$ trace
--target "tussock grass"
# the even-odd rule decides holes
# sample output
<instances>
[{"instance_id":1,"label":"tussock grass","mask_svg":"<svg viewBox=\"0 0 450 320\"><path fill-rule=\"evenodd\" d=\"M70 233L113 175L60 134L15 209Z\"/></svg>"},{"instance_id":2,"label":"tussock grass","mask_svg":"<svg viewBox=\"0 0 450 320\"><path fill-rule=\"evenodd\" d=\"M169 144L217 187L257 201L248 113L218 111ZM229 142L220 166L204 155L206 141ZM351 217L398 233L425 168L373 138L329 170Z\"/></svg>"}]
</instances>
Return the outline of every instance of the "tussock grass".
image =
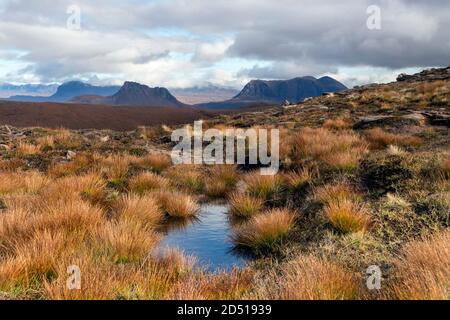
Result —
<instances>
[{"instance_id":1,"label":"tussock grass","mask_svg":"<svg viewBox=\"0 0 450 320\"><path fill-rule=\"evenodd\" d=\"M295 225L295 214L291 211L287 209L275 209L268 212L257 215L252 218L245 224L235 229L232 238L236 245L256 249L269 249L276 245L291 232Z\"/></svg>"},{"instance_id":2,"label":"tussock grass","mask_svg":"<svg viewBox=\"0 0 450 320\"><path fill-rule=\"evenodd\" d=\"M94 236L96 240L94 244L97 255L107 258L114 263L120 263L122 264L135 262L139 262L146 258L153 248L160 241L160 236L146 226L133 219L122 219L118 221L108 222L101 225L96 231Z\"/></svg>"},{"instance_id":3,"label":"tussock grass","mask_svg":"<svg viewBox=\"0 0 450 320\"><path fill-rule=\"evenodd\" d=\"M24 164L22 160L21 159L13 158L15 159L3 160L0 159L0 172L16 172Z\"/></svg>"},{"instance_id":4,"label":"tussock grass","mask_svg":"<svg viewBox=\"0 0 450 320\"><path fill-rule=\"evenodd\" d=\"M136 221L144 225L149 227L153 227L158 226L162 222L163 218L163 214L160 209L157 200L153 197L148 195L146 196L142 196L135 194L129 194L121 197L116 205L117 207L118 218L121 220L130 221Z\"/></svg>"},{"instance_id":5,"label":"tussock grass","mask_svg":"<svg viewBox=\"0 0 450 320\"><path fill-rule=\"evenodd\" d=\"M120 182L126 179L129 170L129 166L131 159L129 156L123 155L113 155L104 159L102 163L102 171L104 172L108 179L114 182Z\"/></svg>"},{"instance_id":6,"label":"tussock grass","mask_svg":"<svg viewBox=\"0 0 450 320\"><path fill-rule=\"evenodd\" d=\"M406 300L446 300L450 299L450 231L442 231L432 236L422 240L416 240L405 245L402 250L401 256L395 263L395 276L391 285L388 298Z\"/></svg>"},{"instance_id":7,"label":"tussock grass","mask_svg":"<svg viewBox=\"0 0 450 320\"><path fill-rule=\"evenodd\" d=\"M277 200L280 196L283 191L284 187L282 178L278 175L271 175L267 176L261 175L259 171L247 174L244 178L245 183L247 184L246 190L249 195L259 198L265 201L273 200Z\"/></svg>"},{"instance_id":8,"label":"tussock grass","mask_svg":"<svg viewBox=\"0 0 450 320\"><path fill-rule=\"evenodd\" d=\"M351 170L357 168L362 157L367 151L367 146L365 141L358 135L351 131L342 131L334 133L326 129L321 128L317 129L305 128L291 136L290 143L291 157L295 162L299 162L310 159L318 160L333 168L341 170Z\"/></svg>"},{"instance_id":9,"label":"tussock grass","mask_svg":"<svg viewBox=\"0 0 450 320\"><path fill-rule=\"evenodd\" d=\"M48 169L48 174L53 177L62 177L66 176L79 174L85 172L98 170L101 162L102 158L100 154L93 152L95 153L80 153L76 155L74 159L68 162L60 162L53 165Z\"/></svg>"},{"instance_id":10,"label":"tussock grass","mask_svg":"<svg viewBox=\"0 0 450 320\"><path fill-rule=\"evenodd\" d=\"M79 176L70 176L57 179L44 190L43 195L48 203L52 203L70 199L77 199L84 198L96 202L101 202L101 201L105 195L106 183L102 178L99 173L93 172Z\"/></svg>"},{"instance_id":11,"label":"tussock grass","mask_svg":"<svg viewBox=\"0 0 450 320\"><path fill-rule=\"evenodd\" d=\"M170 181L165 178L150 172L144 172L132 178L129 182L129 189L133 192L143 194L150 191L161 190L166 190L170 188Z\"/></svg>"},{"instance_id":12,"label":"tussock grass","mask_svg":"<svg viewBox=\"0 0 450 320\"><path fill-rule=\"evenodd\" d=\"M186 192L199 193L203 192L205 188L204 178L199 166L191 165L178 165L170 168L165 172L165 176L172 180L176 186L186 191Z\"/></svg>"},{"instance_id":13,"label":"tussock grass","mask_svg":"<svg viewBox=\"0 0 450 320\"><path fill-rule=\"evenodd\" d=\"M64 234L60 232L53 232L45 230L41 230L32 234L29 240L25 242L16 243L13 247L12 251L0 262L0 289L4 291L12 291L38 289L44 280L51 280L55 275L55 266L58 256L66 246L66 238Z\"/></svg>"},{"instance_id":14,"label":"tussock grass","mask_svg":"<svg viewBox=\"0 0 450 320\"><path fill-rule=\"evenodd\" d=\"M448 159L443 159L440 164L440 169L442 172L446 179L450 179L450 158L446 158Z\"/></svg>"},{"instance_id":15,"label":"tussock grass","mask_svg":"<svg viewBox=\"0 0 450 320\"><path fill-rule=\"evenodd\" d=\"M16 148L16 152L19 157L23 157L27 156L36 155L41 153L41 149L37 146L33 144L21 141L17 146Z\"/></svg>"},{"instance_id":16,"label":"tussock grass","mask_svg":"<svg viewBox=\"0 0 450 320\"><path fill-rule=\"evenodd\" d=\"M312 180L313 180L315 175L312 170L308 168L305 168L299 171L293 171L286 173L284 177L286 181L289 188L295 191L298 191L311 184Z\"/></svg>"},{"instance_id":17,"label":"tussock grass","mask_svg":"<svg viewBox=\"0 0 450 320\"><path fill-rule=\"evenodd\" d=\"M251 291L253 287L254 276L254 272L248 269L242 270L235 269L228 273L226 272L222 272L212 275L194 275L183 281L178 283L168 295L168 299L179 300L234 300L243 299L247 293Z\"/></svg>"},{"instance_id":18,"label":"tussock grass","mask_svg":"<svg viewBox=\"0 0 450 320\"><path fill-rule=\"evenodd\" d=\"M416 147L420 146L423 142L420 138L408 135L396 134L389 133L380 128L370 129L365 131L366 138L370 143L371 148L376 149L382 149L387 147L390 145L394 145L402 147Z\"/></svg>"},{"instance_id":19,"label":"tussock grass","mask_svg":"<svg viewBox=\"0 0 450 320\"><path fill-rule=\"evenodd\" d=\"M361 298L361 291L359 281L354 272L347 270L343 267L331 261L311 256L301 256L285 264L282 269L281 275L274 275L274 280L267 285L259 290L259 299L303 300L353 300Z\"/></svg>"},{"instance_id":20,"label":"tussock grass","mask_svg":"<svg viewBox=\"0 0 450 320\"><path fill-rule=\"evenodd\" d=\"M191 196L187 194L179 192L157 192L152 194L156 197L161 209L170 217L173 218L187 218L194 217L199 213L200 208L196 200Z\"/></svg>"},{"instance_id":21,"label":"tussock grass","mask_svg":"<svg viewBox=\"0 0 450 320\"><path fill-rule=\"evenodd\" d=\"M319 187L314 190L314 196L315 200L320 202L325 205L332 203L344 201L348 199L352 200L354 202L361 202L361 197L354 189L354 188L347 183L343 182L337 182L339 183L324 185L326 186Z\"/></svg>"},{"instance_id":22,"label":"tussock grass","mask_svg":"<svg viewBox=\"0 0 450 320\"><path fill-rule=\"evenodd\" d=\"M349 120L348 120L341 118L337 118L335 119L330 119L326 120L323 126L325 128L331 130L340 130L349 129L353 126L352 125Z\"/></svg>"},{"instance_id":23,"label":"tussock grass","mask_svg":"<svg viewBox=\"0 0 450 320\"><path fill-rule=\"evenodd\" d=\"M135 162L137 165L144 168L152 171L159 174L171 166L172 166L172 162L171 158L167 155L163 154L150 154L150 155L140 158L138 158Z\"/></svg>"},{"instance_id":24,"label":"tussock grass","mask_svg":"<svg viewBox=\"0 0 450 320\"><path fill-rule=\"evenodd\" d=\"M370 225L370 217L368 213L366 208L362 205L354 202L349 199L346 199L341 201L332 202L326 205L324 209L324 213L328 220L333 226L336 229L343 233L350 233L363 232L367 231Z\"/></svg>"},{"instance_id":25,"label":"tussock grass","mask_svg":"<svg viewBox=\"0 0 450 320\"><path fill-rule=\"evenodd\" d=\"M11 194L36 194L44 190L48 185L50 181L46 176L38 172L32 171L28 172L24 172L12 173L6 172L0 173L0 181L2 181L0 185L0 195Z\"/></svg>"},{"instance_id":26,"label":"tussock grass","mask_svg":"<svg viewBox=\"0 0 450 320\"><path fill-rule=\"evenodd\" d=\"M244 193L235 192L229 197L230 213L234 216L244 218L249 218L261 212L264 207L264 202L262 199L254 197Z\"/></svg>"},{"instance_id":27,"label":"tussock grass","mask_svg":"<svg viewBox=\"0 0 450 320\"><path fill-rule=\"evenodd\" d=\"M343 233L350 233L363 232L369 229L371 221L370 216L366 207L361 201L362 201L361 197L352 187L345 183L339 183L334 185L327 185L316 189L314 193L315 199L324 205L323 213L331 225L337 230Z\"/></svg>"},{"instance_id":28,"label":"tussock grass","mask_svg":"<svg viewBox=\"0 0 450 320\"><path fill-rule=\"evenodd\" d=\"M49 135L38 138L36 141L41 151L45 151L49 149L53 149L55 146L55 140L54 136Z\"/></svg>"},{"instance_id":29,"label":"tussock grass","mask_svg":"<svg viewBox=\"0 0 450 320\"><path fill-rule=\"evenodd\" d=\"M205 191L208 196L217 198L226 197L229 193L233 191L238 181L238 176L236 166L232 165L215 165L217 166L210 167L206 173L207 177L205 180Z\"/></svg>"}]
</instances>

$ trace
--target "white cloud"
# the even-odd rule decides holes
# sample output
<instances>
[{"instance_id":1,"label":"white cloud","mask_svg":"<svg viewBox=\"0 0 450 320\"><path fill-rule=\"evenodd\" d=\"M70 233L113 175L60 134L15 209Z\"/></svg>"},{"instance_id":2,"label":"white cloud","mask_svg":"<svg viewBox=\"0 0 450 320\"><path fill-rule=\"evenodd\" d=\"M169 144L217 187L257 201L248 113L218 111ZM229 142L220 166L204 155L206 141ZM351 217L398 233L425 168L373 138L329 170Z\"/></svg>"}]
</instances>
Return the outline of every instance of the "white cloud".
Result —
<instances>
[{"instance_id":1,"label":"white cloud","mask_svg":"<svg viewBox=\"0 0 450 320\"><path fill-rule=\"evenodd\" d=\"M0 58L9 62L8 72L0 75L2 81L8 78L54 82L77 77L105 82L138 81L153 85L172 86L186 86L213 81L217 83L237 86L253 77L270 78L290 78L295 76L332 74L353 83L365 81L389 79L404 68L446 65L450 64L450 19L450 2L442 0L425 1L407 0L349 0L345 1L287 0L188 0L96 0L0 0ZM82 16L82 31L73 31L66 29L67 5L80 5ZM376 31L366 29L367 7L372 4L380 5L383 29ZM377 77L368 77L363 73L376 70ZM225 62L234 59L242 64L231 66ZM341 70L353 70L350 75ZM25 53L20 56L11 53Z\"/></svg>"}]
</instances>

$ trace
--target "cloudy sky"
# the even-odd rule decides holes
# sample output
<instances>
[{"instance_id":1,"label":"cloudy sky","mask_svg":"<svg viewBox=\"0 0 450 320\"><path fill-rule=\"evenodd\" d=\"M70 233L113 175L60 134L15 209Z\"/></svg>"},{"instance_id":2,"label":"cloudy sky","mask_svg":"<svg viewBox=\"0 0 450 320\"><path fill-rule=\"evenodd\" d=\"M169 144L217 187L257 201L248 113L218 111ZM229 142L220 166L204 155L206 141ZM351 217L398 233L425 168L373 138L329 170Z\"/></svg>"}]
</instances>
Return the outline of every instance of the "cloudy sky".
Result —
<instances>
[{"instance_id":1,"label":"cloudy sky","mask_svg":"<svg viewBox=\"0 0 450 320\"><path fill-rule=\"evenodd\" d=\"M414 72L425 67L450 65L450 1L446 0L261 0L7 0L0 0L0 82L25 83L48 83L79 79L98 84L114 83L119 84L125 80L133 80L153 86L186 87L208 83L237 87L254 78L271 79L283 79L306 75L331 75L350 86L363 83L391 81L400 72ZM381 9L381 29L369 29L366 22L374 17L367 9L373 4ZM79 30L76 21L78 8L81 18Z\"/></svg>"}]
</instances>

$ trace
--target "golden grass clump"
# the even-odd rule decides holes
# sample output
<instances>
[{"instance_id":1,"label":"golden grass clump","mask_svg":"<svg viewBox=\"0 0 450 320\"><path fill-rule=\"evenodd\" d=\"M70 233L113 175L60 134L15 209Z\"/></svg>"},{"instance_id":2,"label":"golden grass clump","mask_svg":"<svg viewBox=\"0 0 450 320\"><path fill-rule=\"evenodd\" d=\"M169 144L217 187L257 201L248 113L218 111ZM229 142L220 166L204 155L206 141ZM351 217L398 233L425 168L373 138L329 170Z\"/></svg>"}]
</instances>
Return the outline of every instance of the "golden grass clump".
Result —
<instances>
[{"instance_id":1,"label":"golden grass clump","mask_svg":"<svg viewBox=\"0 0 450 320\"><path fill-rule=\"evenodd\" d=\"M334 185L327 185L316 189L313 197L324 205L324 215L332 226L337 230L343 233L351 233L367 231L370 226L371 221L370 216L366 207L362 202L361 196L350 186L345 183L338 183Z\"/></svg>"},{"instance_id":2,"label":"golden grass clump","mask_svg":"<svg viewBox=\"0 0 450 320\"><path fill-rule=\"evenodd\" d=\"M261 212L264 207L264 201L259 198L253 197L245 193L236 192L232 194L229 198L230 212L233 216L244 218L249 218Z\"/></svg>"},{"instance_id":3,"label":"golden grass clump","mask_svg":"<svg viewBox=\"0 0 450 320\"><path fill-rule=\"evenodd\" d=\"M375 128L364 131L366 138L370 143L371 148L376 149L382 149L387 147L390 145L394 145L402 147L416 147L420 146L423 142L421 138L416 137L408 135L399 134L395 134L389 133L380 128Z\"/></svg>"},{"instance_id":4,"label":"golden grass clump","mask_svg":"<svg viewBox=\"0 0 450 320\"><path fill-rule=\"evenodd\" d=\"M217 165L210 167L207 173L207 178L205 181L205 190L207 195L211 197L226 197L229 193L233 191L238 181L238 175L236 170L236 166L232 165Z\"/></svg>"},{"instance_id":5,"label":"golden grass clump","mask_svg":"<svg viewBox=\"0 0 450 320\"><path fill-rule=\"evenodd\" d=\"M254 272L249 269L242 270L236 269L228 273L224 272L209 275L199 274L195 274L183 281L177 283L170 292L167 298L171 300L234 300L243 299L248 292L254 287Z\"/></svg>"},{"instance_id":6,"label":"golden grass clump","mask_svg":"<svg viewBox=\"0 0 450 320\"><path fill-rule=\"evenodd\" d=\"M24 164L23 160L15 158L13 159L5 160L1 160L0 158L0 172L14 172L18 171L20 167Z\"/></svg>"},{"instance_id":7,"label":"golden grass clump","mask_svg":"<svg viewBox=\"0 0 450 320\"><path fill-rule=\"evenodd\" d=\"M354 202L349 199L344 199L346 200L340 201L332 202L326 205L324 209L324 213L328 220L334 228L338 230L343 233L349 233L364 232L368 230L371 221L366 209L363 205Z\"/></svg>"},{"instance_id":8,"label":"golden grass clump","mask_svg":"<svg viewBox=\"0 0 450 320\"><path fill-rule=\"evenodd\" d=\"M19 143L16 148L16 154L20 157L35 155L42 153L40 147L30 143L24 142L19 142Z\"/></svg>"},{"instance_id":9,"label":"golden grass clump","mask_svg":"<svg viewBox=\"0 0 450 320\"><path fill-rule=\"evenodd\" d=\"M156 197L160 207L169 217L174 218L189 218L194 217L199 213L200 207L195 199L191 196L187 194L179 192L156 192L152 194Z\"/></svg>"},{"instance_id":10,"label":"golden grass clump","mask_svg":"<svg viewBox=\"0 0 450 320\"><path fill-rule=\"evenodd\" d=\"M365 141L357 134L351 131L340 131L335 133L323 128L316 129L304 128L291 137L290 147L292 160L299 162L310 159L321 161L331 167L336 169L345 170L351 170L357 168L360 160L367 151L367 146Z\"/></svg>"},{"instance_id":11,"label":"golden grass clump","mask_svg":"<svg viewBox=\"0 0 450 320\"><path fill-rule=\"evenodd\" d=\"M246 223L235 230L232 237L236 245L256 249L270 249L286 237L293 229L295 225L295 213L287 209L275 209L264 213L258 214L252 218Z\"/></svg>"},{"instance_id":12,"label":"golden grass clump","mask_svg":"<svg viewBox=\"0 0 450 320\"><path fill-rule=\"evenodd\" d=\"M401 252L401 256L395 263L394 279L389 288L389 299L412 300L450 300L450 231L442 231L425 239L412 241L404 246Z\"/></svg>"},{"instance_id":13,"label":"golden grass clump","mask_svg":"<svg viewBox=\"0 0 450 320\"><path fill-rule=\"evenodd\" d=\"M310 184L314 178L314 173L309 168L305 168L299 171L293 171L286 173L284 177L286 181L289 188L295 191L301 190L301 189Z\"/></svg>"},{"instance_id":14,"label":"golden grass clump","mask_svg":"<svg viewBox=\"0 0 450 320\"><path fill-rule=\"evenodd\" d=\"M450 158L446 158L448 159L443 159L440 164L440 168L443 173L443 176L444 174L445 178L450 179Z\"/></svg>"},{"instance_id":15,"label":"golden grass clump","mask_svg":"<svg viewBox=\"0 0 450 320\"><path fill-rule=\"evenodd\" d=\"M268 289L266 293L261 293L262 298L288 300L355 300L360 298L361 292L359 281L354 272L347 270L343 267L333 262L315 257L311 256L301 256L289 262L283 268L281 275L277 277L280 285L275 284Z\"/></svg>"},{"instance_id":16,"label":"golden grass clump","mask_svg":"<svg viewBox=\"0 0 450 320\"><path fill-rule=\"evenodd\" d=\"M76 201L72 201L49 204L43 202L37 207L31 209L23 207L9 208L0 215L0 253L9 252L18 244L29 241L31 235L36 234L45 230L52 232L62 231L67 238L70 235L82 237L91 231L104 221L104 212L99 208L92 206L85 202L80 200Z\"/></svg>"},{"instance_id":17,"label":"golden grass clump","mask_svg":"<svg viewBox=\"0 0 450 320\"><path fill-rule=\"evenodd\" d=\"M340 118L335 118L337 119L330 119L326 120L323 126L325 128L331 130L338 130L349 129L353 126L352 125L348 120Z\"/></svg>"},{"instance_id":18,"label":"golden grass clump","mask_svg":"<svg viewBox=\"0 0 450 320\"><path fill-rule=\"evenodd\" d=\"M84 198L98 203L105 195L106 183L98 173L93 172L79 176L70 176L57 179L47 187L43 194L47 202L51 203L54 202L58 202L63 200Z\"/></svg>"},{"instance_id":19,"label":"golden grass clump","mask_svg":"<svg viewBox=\"0 0 450 320\"><path fill-rule=\"evenodd\" d=\"M172 161L170 157L170 156L163 154L151 154L144 157L140 158L139 158L134 162L139 166L152 171L159 174L161 173L172 165Z\"/></svg>"},{"instance_id":20,"label":"golden grass clump","mask_svg":"<svg viewBox=\"0 0 450 320\"><path fill-rule=\"evenodd\" d=\"M98 166L102 159L102 156L96 153L78 153L72 160L68 162L60 162L53 165L48 169L48 175L55 177L62 177L70 175L80 174L82 172L86 172L90 170L96 170Z\"/></svg>"},{"instance_id":21,"label":"golden grass clump","mask_svg":"<svg viewBox=\"0 0 450 320\"><path fill-rule=\"evenodd\" d=\"M94 245L97 255L101 257L106 257L114 263L126 264L127 263L139 262L146 258L154 247L156 246L161 237L149 228L135 220L120 220L105 223L100 226L99 227L95 234L96 240Z\"/></svg>"},{"instance_id":22,"label":"golden grass clump","mask_svg":"<svg viewBox=\"0 0 450 320\"><path fill-rule=\"evenodd\" d=\"M55 146L55 140L54 136L49 135L38 138L36 141L41 151L44 151L48 149L53 149Z\"/></svg>"},{"instance_id":23,"label":"golden grass clump","mask_svg":"<svg viewBox=\"0 0 450 320\"><path fill-rule=\"evenodd\" d=\"M314 196L315 200L320 202L325 205L330 203L343 201L349 199L355 202L361 202L361 197L354 189L354 188L347 183L343 182L339 182L334 184L330 184L314 189Z\"/></svg>"},{"instance_id":24,"label":"golden grass clump","mask_svg":"<svg viewBox=\"0 0 450 320\"><path fill-rule=\"evenodd\" d=\"M14 173L6 172L0 173L0 181L2 181L0 185L0 194L36 194L44 190L46 186L50 183L50 180L44 175L38 172L32 171L28 172L20 172Z\"/></svg>"},{"instance_id":25,"label":"golden grass clump","mask_svg":"<svg viewBox=\"0 0 450 320\"><path fill-rule=\"evenodd\" d=\"M137 221L148 227L153 227L157 226L162 222L163 218L163 214L160 209L158 203L154 197L148 195L146 196L142 196L135 194L128 194L130 195L125 195L120 198L117 204L117 211L119 220L133 221Z\"/></svg>"},{"instance_id":26,"label":"golden grass clump","mask_svg":"<svg viewBox=\"0 0 450 320\"><path fill-rule=\"evenodd\" d=\"M45 298L56 300L156 300L166 299L171 290L181 279L179 270L184 269L184 266L174 265L168 265L152 259L148 259L138 265L134 264L115 264L107 260L99 260L92 252L84 252L78 256L65 258L56 265L56 279L44 282L44 287L43 294ZM78 266L82 272L81 277L81 290L71 290L67 285L67 267L71 265Z\"/></svg>"},{"instance_id":27,"label":"golden grass clump","mask_svg":"<svg viewBox=\"0 0 450 320\"><path fill-rule=\"evenodd\" d=\"M272 200L277 200L280 196L284 188L283 179L278 175L261 175L259 171L258 172L250 173L245 176L244 180L247 186L245 191L251 196L259 198L265 201Z\"/></svg>"},{"instance_id":28,"label":"golden grass clump","mask_svg":"<svg viewBox=\"0 0 450 320\"><path fill-rule=\"evenodd\" d=\"M66 236L60 232L53 232L46 230L40 230L31 235L30 239L25 242L19 242L15 243L12 251L0 263L0 290L5 291L18 291L23 290L38 289L44 280L51 280L55 275L55 265L58 258L66 246Z\"/></svg>"},{"instance_id":29,"label":"golden grass clump","mask_svg":"<svg viewBox=\"0 0 450 320\"><path fill-rule=\"evenodd\" d=\"M151 191L160 190L166 190L170 188L170 181L165 178L150 172L144 172L132 178L129 182L129 189L134 192L141 194Z\"/></svg>"},{"instance_id":30,"label":"golden grass clump","mask_svg":"<svg viewBox=\"0 0 450 320\"><path fill-rule=\"evenodd\" d=\"M82 143L80 136L67 129L63 128L56 130L54 134L54 142L56 146L56 147L66 149L76 149L80 147Z\"/></svg>"},{"instance_id":31,"label":"golden grass clump","mask_svg":"<svg viewBox=\"0 0 450 320\"><path fill-rule=\"evenodd\" d=\"M102 166L102 170L110 181L116 182L120 182L125 180L129 170L129 165L131 160L129 156L121 155L113 155L104 159L101 165Z\"/></svg>"},{"instance_id":32,"label":"golden grass clump","mask_svg":"<svg viewBox=\"0 0 450 320\"><path fill-rule=\"evenodd\" d=\"M183 189L188 192L199 193L203 192L205 187L204 178L201 171L199 166L191 165L180 165L169 168L166 173L165 171L165 176L172 180L176 186Z\"/></svg>"}]
</instances>

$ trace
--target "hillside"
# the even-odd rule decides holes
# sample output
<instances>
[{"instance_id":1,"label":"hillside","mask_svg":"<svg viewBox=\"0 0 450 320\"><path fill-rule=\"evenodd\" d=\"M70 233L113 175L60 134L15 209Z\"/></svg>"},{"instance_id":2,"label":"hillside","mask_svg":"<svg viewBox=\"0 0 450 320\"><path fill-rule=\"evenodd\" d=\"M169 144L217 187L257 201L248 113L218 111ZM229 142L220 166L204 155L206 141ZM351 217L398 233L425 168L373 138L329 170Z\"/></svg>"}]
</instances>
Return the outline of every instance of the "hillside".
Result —
<instances>
[{"instance_id":1,"label":"hillside","mask_svg":"<svg viewBox=\"0 0 450 320\"><path fill-rule=\"evenodd\" d=\"M70 104L40 103L32 103L0 101L0 125L10 125L20 127L49 127L54 128L63 127L71 129L94 129L133 130L142 125L155 125L163 123L170 124L179 124L188 122L192 122L201 118L207 118L218 113L213 111L201 111L190 108L179 108L159 107L149 108L94 105Z\"/></svg>"}]
</instances>

